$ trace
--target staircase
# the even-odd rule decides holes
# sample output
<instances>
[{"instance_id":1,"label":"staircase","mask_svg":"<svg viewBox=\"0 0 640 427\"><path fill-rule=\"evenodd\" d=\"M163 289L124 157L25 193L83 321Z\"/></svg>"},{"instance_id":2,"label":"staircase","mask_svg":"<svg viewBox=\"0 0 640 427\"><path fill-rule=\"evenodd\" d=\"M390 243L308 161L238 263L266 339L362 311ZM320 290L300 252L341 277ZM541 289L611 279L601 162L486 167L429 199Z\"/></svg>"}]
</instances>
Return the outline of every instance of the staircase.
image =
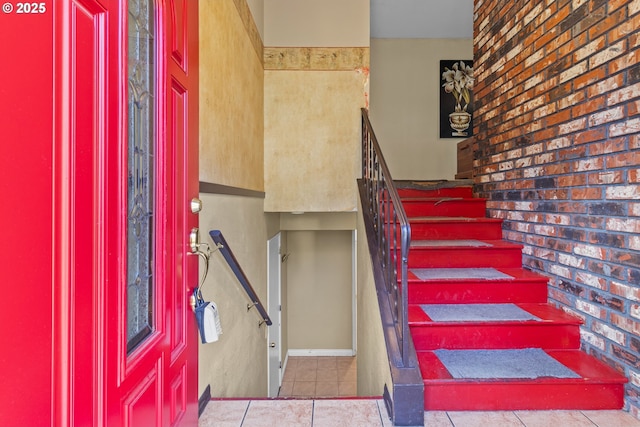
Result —
<instances>
[{"instance_id":1,"label":"staircase","mask_svg":"<svg viewBox=\"0 0 640 427\"><path fill-rule=\"evenodd\" d=\"M474 198L470 186L429 189L413 187L397 189L411 225L411 243L408 262L408 323L417 353L424 386L424 410L609 409L622 409L626 378L602 362L580 351L580 320L547 303L547 278L522 268L522 247L502 240L501 220L485 218L485 200Z\"/></svg>"}]
</instances>

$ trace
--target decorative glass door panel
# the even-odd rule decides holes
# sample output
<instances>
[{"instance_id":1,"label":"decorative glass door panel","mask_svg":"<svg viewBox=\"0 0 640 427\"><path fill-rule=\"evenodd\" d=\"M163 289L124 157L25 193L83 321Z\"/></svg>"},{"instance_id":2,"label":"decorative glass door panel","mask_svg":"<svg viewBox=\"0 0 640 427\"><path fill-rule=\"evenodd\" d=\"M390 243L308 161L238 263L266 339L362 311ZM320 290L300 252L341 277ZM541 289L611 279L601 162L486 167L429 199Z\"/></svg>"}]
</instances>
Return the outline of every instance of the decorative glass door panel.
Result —
<instances>
[{"instance_id":1,"label":"decorative glass door panel","mask_svg":"<svg viewBox=\"0 0 640 427\"><path fill-rule=\"evenodd\" d=\"M156 214L154 190L156 178L155 156L156 152L156 80L155 59L156 49L154 0L129 0L128 7L128 167L127 192L128 203L127 234L127 288L126 293L127 315L127 352L130 352L154 331L154 285L156 277L154 273L155 245L154 235Z\"/></svg>"},{"instance_id":2,"label":"decorative glass door panel","mask_svg":"<svg viewBox=\"0 0 640 427\"><path fill-rule=\"evenodd\" d=\"M99 400L104 393L104 422L83 425L105 425L117 427L176 427L197 426L198 404L197 360L198 356L197 329L193 312L189 308L188 299L198 281L198 257L188 257L188 230L198 226L197 216L190 211L189 201L198 195L198 0L98 0L109 6L109 41L103 47L111 53L108 64L109 96L105 103L112 118L105 144L105 178L102 186L106 209L103 219L106 238L105 273L104 347L95 344L96 357L104 362L105 390L95 388ZM182 64L176 64L173 39L186 40Z\"/></svg>"}]
</instances>

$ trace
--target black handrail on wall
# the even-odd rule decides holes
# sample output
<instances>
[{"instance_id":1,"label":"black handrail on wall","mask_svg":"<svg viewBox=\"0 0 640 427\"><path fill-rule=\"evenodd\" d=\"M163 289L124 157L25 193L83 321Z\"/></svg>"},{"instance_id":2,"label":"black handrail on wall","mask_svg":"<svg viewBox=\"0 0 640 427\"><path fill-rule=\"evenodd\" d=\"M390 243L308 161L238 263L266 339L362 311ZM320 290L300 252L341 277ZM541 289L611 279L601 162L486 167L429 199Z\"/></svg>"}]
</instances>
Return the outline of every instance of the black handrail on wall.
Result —
<instances>
[{"instance_id":1,"label":"black handrail on wall","mask_svg":"<svg viewBox=\"0 0 640 427\"><path fill-rule=\"evenodd\" d=\"M272 322L268 314L245 274L243 271L220 230L211 230L209 233L212 239L234 273L252 303L248 307L248 309L255 307L262 319L260 325L264 324L271 326Z\"/></svg>"},{"instance_id":2,"label":"black handrail on wall","mask_svg":"<svg viewBox=\"0 0 640 427\"><path fill-rule=\"evenodd\" d=\"M408 316L407 273L411 231L410 225L402 204L397 190L383 156L368 116L367 110L362 108L362 174L368 205L369 214L373 221L373 226L378 248L378 258L381 263L398 342L398 346L402 354L402 367L412 367L415 362L411 354L411 339L408 324Z\"/></svg>"}]
</instances>

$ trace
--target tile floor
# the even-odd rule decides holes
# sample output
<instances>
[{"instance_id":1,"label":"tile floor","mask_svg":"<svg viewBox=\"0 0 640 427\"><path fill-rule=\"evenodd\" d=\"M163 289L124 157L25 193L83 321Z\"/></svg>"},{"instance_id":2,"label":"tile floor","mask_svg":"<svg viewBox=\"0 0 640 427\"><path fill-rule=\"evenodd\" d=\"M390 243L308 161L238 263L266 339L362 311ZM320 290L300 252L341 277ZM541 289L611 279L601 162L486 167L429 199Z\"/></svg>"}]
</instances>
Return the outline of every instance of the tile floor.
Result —
<instances>
[{"instance_id":1,"label":"tile floor","mask_svg":"<svg viewBox=\"0 0 640 427\"><path fill-rule=\"evenodd\" d=\"M356 395L356 357L289 357L285 370L278 399L211 400L199 420L199 427L392 427L382 400L377 398L348 398ZM624 411L520 411L460 412L425 412L425 426L434 427L640 427L640 421Z\"/></svg>"},{"instance_id":2,"label":"tile floor","mask_svg":"<svg viewBox=\"0 0 640 427\"><path fill-rule=\"evenodd\" d=\"M199 427L343 427L356 427L391 426L390 422L386 417L386 412L380 399L337 399L314 400L274 399L272 400L236 400L210 401L199 419Z\"/></svg>"},{"instance_id":3,"label":"tile floor","mask_svg":"<svg viewBox=\"0 0 640 427\"><path fill-rule=\"evenodd\" d=\"M357 396L356 380L356 357L308 357L288 357L280 390L279 397L296 397L307 398L320 397L324 398L353 396Z\"/></svg>"},{"instance_id":4,"label":"tile floor","mask_svg":"<svg viewBox=\"0 0 640 427\"><path fill-rule=\"evenodd\" d=\"M263 400L211 400L199 420L199 427L391 427L384 404L381 399L325 399L321 400L267 399ZM432 427L616 427L640 427L640 421L624 411L500 411L496 412L425 412L425 426Z\"/></svg>"}]
</instances>

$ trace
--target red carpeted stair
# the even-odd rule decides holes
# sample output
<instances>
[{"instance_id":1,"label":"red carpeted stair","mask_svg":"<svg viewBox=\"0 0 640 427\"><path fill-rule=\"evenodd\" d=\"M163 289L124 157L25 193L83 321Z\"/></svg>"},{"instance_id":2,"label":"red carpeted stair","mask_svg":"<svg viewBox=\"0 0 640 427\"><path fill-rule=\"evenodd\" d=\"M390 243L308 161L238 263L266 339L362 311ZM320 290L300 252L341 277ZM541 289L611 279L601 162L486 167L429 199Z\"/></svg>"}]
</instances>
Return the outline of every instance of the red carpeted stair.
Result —
<instances>
[{"instance_id":1,"label":"red carpeted stair","mask_svg":"<svg viewBox=\"0 0 640 427\"><path fill-rule=\"evenodd\" d=\"M473 198L471 186L432 189L400 188L399 192L411 224L412 231L408 270L409 324L417 352L425 387L425 410L505 410L528 409L622 409L626 378L610 367L580 350L580 320L547 303L547 278L522 268L522 247L502 240L501 220L485 218L485 200ZM459 373L454 365L446 365L444 350L461 357L475 353L497 354L492 368L502 369L501 364L516 366L516 374L486 378L486 367L465 366ZM562 374L527 374L519 378L518 367L528 368L528 359L517 359L528 350L541 353L544 361L559 368ZM469 378L460 375L469 369L473 372Z\"/></svg>"}]
</instances>

